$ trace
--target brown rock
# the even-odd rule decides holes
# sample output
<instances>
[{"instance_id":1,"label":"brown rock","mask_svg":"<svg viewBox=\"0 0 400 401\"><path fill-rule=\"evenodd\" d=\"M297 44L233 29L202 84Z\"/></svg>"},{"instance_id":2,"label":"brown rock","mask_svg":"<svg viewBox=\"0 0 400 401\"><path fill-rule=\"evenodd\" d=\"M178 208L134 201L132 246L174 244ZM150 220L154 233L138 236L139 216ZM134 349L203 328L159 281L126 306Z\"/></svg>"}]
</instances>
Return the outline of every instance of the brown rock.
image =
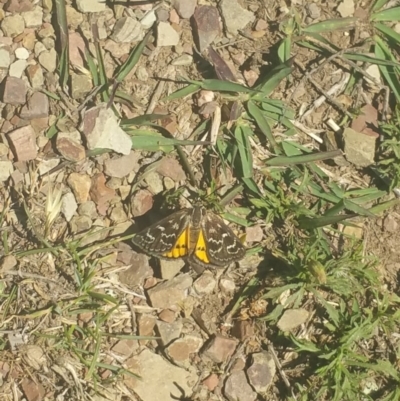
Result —
<instances>
[{"instance_id":1,"label":"brown rock","mask_svg":"<svg viewBox=\"0 0 400 401\"><path fill-rule=\"evenodd\" d=\"M8 138L10 143L10 146L16 159L19 161L26 161L35 159L37 156L36 139L34 129L29 125L15 130L8 134Z\"/></svg>"},{"instance_id":2,"label":"brown rock","mask_svg":"<svg viewBox=\"0 0 400 401\"><path fill-rule=\"evenodd\" d=\"M104 174L99 173L92 177L92 182L91 186L90 193L92 199L97 205L102 204L108 203L115 195L115 191L111 189L105 185L106 181Z\"/></svg>"},{"instance_id":3,"label":"brown rock","mask_svg":"<svg viewBox=\"0 0 400 401\"><path fill-rule=\"evenodd\" d=\"M70 138L63 136L58 135L56 142L56 147L59 153L66 159L70 161L77 162L83 160L86 156L86 152L84 147L78 142Z\"/></svg>"},{"instance_id":4,"label":"brown rock","mask_svg":"<svg viewBox=\"0 0 400 401\"><path fill-rule=\"evenodd\" d=\"M241 341L243 341L254 336L254 327L252 323L248 320L236 320L233 326L232 332L232 336L233 335Z\"/></svg>"},{"instance_id":5,"label":"brown rock","mask_svg":"<svg viewBox=\"0 0 400 401\"><path fill-rule=\"evenodd\" d=\"M211 392L215 390L219 383L219 376L214 373L213 373L207 377L207 378L201 383L206 386L210 392Z\"/></svg>"},{"instance_id":6,"label":"brown rock","mask_svg":"<svg viewBox=\"0 0 400 401\"><path fill-rule=\"evenodd\" d=\"M26 101L27 88L25 83L22 79L8 76L3 80L1 91L2 101L7 104L17 105L20 104L24 104Z\"/></svg>"},{"instance_id":7,"label":"brown rock","mask_svg":"<svg viewBox=\"0 0 400 401\"><path fill-rule=\"evenodd\" d=\"M169 323L173 323L171 322L175 321L176 315L175 317L175 312L169 309L164 309L159 313L158 317L163 321Z\"/></svg>"},{"instance_id":8,"label":"brown rock","mask_svg":"<svg viewBox=\"0 0 400 401\"><path fill-rule=\"evenodd\" d=\"M164 177L168 177L175 181L175 182L184 181L186 178L185 172L180 164L176 159L168 157L164 157L164 158L161 162L156 171L162 176Z\"/></svg>"},{"instance_id":9,"label":"brown rock","mask_svg":"<svg viewBox=\"0 0 400 401\"><path fill-rule=\"evenodd\" d=\"M139 190L132 196L131 203L131 208L133 217L136 217L144 215L147 212L152 208L154 200L153 201L153 196L150 191L144 190Z\"/></svg>"},{"instance_id":10,"label":"brown rock","mask_svg":"<svg viewBox=\"0 0 400 401\"><path fill-rule=\"evenodd\" d=\"M208 342L204 351L203 350L203 355L209 358L213 361L217 363L221 363L227 361L228 358L232 356L236 348L238 341L234 339L224 337L220 335L216 335Z\"/></svg>"},{"instance_id":11,"label":"brown rock","mask_svg":"<svg viewBox=\"0 0 400 401\"><path fill-rule=\"evenodd\" d=\"M67 182L73 193L78 204L86 202L88 200L91 183L91 178L87 175L76 173L71 173L68 178Z\"/></svg>"},{"instance_id":12,"label":"brown rock","mask_svg":"<svg viewBox=\"0 0 400 401\"><path fill-rule=\"evenodd\" d=\"M216 281L212 273L206 271L199 277L198 277L194 283L194 288L196 292L200 295L209 294L213 292L216 286Z\"/></svg>"},{"instance_id":13,"label":"brown rock","mask_svg":"<svg viewBox=\"0 0 400 401\"><path fill-rule=\"evenodd\" d=\"M138 341L133 339L124 339L119 341L112 347L112 351L117 353L123 356L124 357L129 357L131 356L133 352L137 350L139 346Z\"/></svg>"},{"instance_id":14,"label":"brown rock","mask_svg":"<svg viewBox=\"0 0 400 401\"><path fill-rule=\"evenodd\" d=\"M32 11L33 9L33 2L29 0L8 0L4 6L4 10L9 12L12 13L19 13L23 12Z\"/></svg>"},{"instance_id":15,"label":"brown rock","mask_svg":"<svg viewBox=\"0 0 400 401\"><path fill-rule=\"evenodd\" d=\"M26 378L22 380L21 385L24 394L27 400L28 401L42 401L45 394L45 390L44 388L40 383L36 383L32 380Z\"/></svg>"},{"instance_id":16,"label":"brown rock","mask_svg":"<svg viewBox=\"0 0 400 401\"><path fill-rule=\"evenodd\" d=\"M0 271L1 273L6 272L12 269L17 265L17 261L14 255L7 255L3 257L0 262Z\"/></svg>"},{"instance_id":17,"label":"brown rock","mask_svg":"<svg viewBox=\"0 0 400 401\"><path fill-rule=\"evenodd\" d=\"M32 120L32 119L48 117L49 111L49 104L48 97L43 93L39 92L35 92L29 99L27 104L21 110L20 117L27 120Z\"/></svg>"},{"instance_id":18,"label":"brown rock","mask_svg":"<svg viewBox=\"0 0 400 401\"><path fill-rule=\"evenodd\" d=\"M216 7L205 5L203 5L196 8L193 17L194 21L196 42L198 49L202 52L213 42L220 33L219 17L219 13Z\"/></svg>"}]
</instances>

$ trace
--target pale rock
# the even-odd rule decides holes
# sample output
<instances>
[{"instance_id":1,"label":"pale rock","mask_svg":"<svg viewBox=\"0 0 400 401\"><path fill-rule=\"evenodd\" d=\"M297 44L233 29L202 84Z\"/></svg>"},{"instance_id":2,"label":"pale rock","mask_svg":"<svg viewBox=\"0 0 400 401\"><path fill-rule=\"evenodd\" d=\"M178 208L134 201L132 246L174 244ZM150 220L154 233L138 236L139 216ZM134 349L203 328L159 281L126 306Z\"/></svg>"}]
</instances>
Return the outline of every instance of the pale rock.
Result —
<instances>
[{"instance_id":1,"label":"pale rock","mask_svg":"<svg viewBox=\"0 0 400 401\"><path fill-rule=\"evenodd\" d=\"M31 65L27 67L26 72L30 83L32 87L32 89L40 89L42 88L44 84L44 80L43 71L40 65L38 64L34 64L36 65Z\"/></svg>"},{"instance_id":2,"label":"pale rock","mask_svg":"<svg viewBox=\"0 0 400 401\"><path fill-rule=\"evenodd\" d=\"M158 173L153 171L147 174L144 180L146 183L149 191L153 193L155 195L161 193L164 189L162 180L159 174Z\"/></svg>"},{"instance_id":3,"label":"pale rock","mask_svg":"<svg viewBox=\"0 0 400 401\"><path fill-rule=\"evenodd\" d=\"M22 47L18 47L15 51L15 55L17 59L22 60L27 60L29 57L29 52L26 48Z\"/></svg>"},{"instance_id":4,"label":"pale rock","mask_svg":"<svg viewBox=\"0 0 400 401\"><path fill-rule=\"evenodd\" d=\"M10 65L11 61L11 59L9 51L4 47L3 47L1 48L0 49L0 69L8 69Z\"/></svg>"},{"instance_id":5,"label":"pale rock","mask_svg":"<svg viewBox=\"0 0 400 401\"><path fill-rule=\"evenodd\" d=\"M39 54L38 58L40 65L44 67L47 71L52 72L54 72L56 68L57 64L56 65L57 55L56 51L53 47L53 49L43 51Z\"/></svg>"},{"instance_id":6,"label":"pale rock","mask_svg":"<svg viewBox=\"0 0 400 401\"><path fill-rule=\"evenodd\" d=\"M145 14L145 15L140 21L140 23L145 30L150 29L156 21L157 19L156 15L154 10L152 10Z\"/></svg>"},{"instance_id":7,"label":"pale rock","mask_svg":"<svg viewBox=\"0 0 400 401\"><path fill-rule=\"evenodd\" d=\"M106 6L106 2L101 0L77 0L76 2L76 6L79 11L83 13L92 13L101 12L105 11Z\"/></svg>"},{"instance_id":8,"label":"pale rock","mask_svg":"<svg viewBox=\"0 0 400 401\"><path fill-rule=\"evenodd\" d=\"M255 401L257 397L257 393L253 391L251 387L248 383L245 373L242 371L233 371L228 377L225 383L224 390L224 394L229 401L235 401L239 400L244 401Z\"/></svg>"},{"instance_id":9,"label":"pale rock","mask_svg":"<svg viewBox=\"0 0 400 401\"><path fill-rule=\"evenodd\" d=\"M129 135L122 130L117 121L115 114L111 109L107 109L104 104L87 111L84 118L84 131L87 141L87 145L90 150L97 149L110 149L118 153L126 155L130 153L132 145L132 141ZM85 132L90 128L92 128L91 132Z\"/></svg>"},{"instance_id":10,"label":"pale rock","mask_svg":"<svg viewBox=\"0 0 400 401\"><path fill-rule=\"evenodd\" d=\"M43 159L40 161L38 167L39 173L42 177L44 175L57 166L60 162L61 161L60 158L53 158L51 159Z\"/></svg>"},{"instance_id":11,"label":"pale rock","mask_svg":"<svg viewBox=\"0 0 400 401\"><path fill-rule=\"evenodd\" d=\"M221 10L221 14L228 32L233 35L237 35L239 30L242 30L247 25L255 20L255 15L251 12L245 9L239 4L237 0L221 0L219 5Z\"/></svg>"},{"instance_id":12,"label":"pale rock","mask_svg":"<svg viewBox=\"0 0 400 401\"><path fill-rule=\"evenodd\" d=\"M140 153L138 152L132 151L127 155L106 160L104 163L104 170L105 174L111 177L122 178L126 176L133 171L137 172L139 168L138 161L140 157Z\"/></svg>"},{"instance_id":13,"label":"pale rock","mask_svg":"<svg viewBox=\"0 0 400 401\"><path fill-rule=\"evenodd\" d=\"M309 316L309 312L304 309L301 308L297 309L289 309L285 310L283 314L277 323L277 327L282 331L286 332L295 329L301 325L306 322Z\"/></svg>"},{"instance_id":14,"label":"pale rock","mask_svg":"<svg viewBox=\"0 0 400 401\"><path fill-rule=\"evenodd\" d=\"M9 73L9 77L10 76L18 78L21 78L24 72L27 65L27 61L25 60L16 60L15 62L10 65Z\"/></svg>"},{"instance_id":15,"label":"pale rock","mask_svg":"<svg viewBox=\"0 0 400 401\"><path fill-rule=\"evenodd\" d=\"M25 23L23 17L19 14L14 14L16 15L6 16L1 22L1 28L4 34L4 36L10 37L14 37L19 35L24 32L25 27Z\"/></svg>"},{"instance_id":16,"label":"pale rock","mask_svg":"<svg viewBox=\"0 0 400 401\"><path fill-rule=\"evenodd\" d=\"M25 22L25 27L30 28L34 28L39 27L42 25L43 21L43 10L41 7L37 6L31 11L24 12L23 11L22 16Z\"/></svg>"},{"instance_id":17,"label":"pale rock","mask_svg":"<svg viewBox=\"0 0 400 401\"><path fill-rule=\"evenodd\" d=\"M3 182L7 180L11 175L14 170L13 165L11 161L0 161L0 182Z\"/></svg>"},{"instance_id":18,"label":"pale rock","mask_svg":"<svg viewBox=\"0 0 400 401\"><path fill-rule=\"evenodd\" d=\"M138 355L133 357L126 361L126 368L130 371L137 375L140 379L130 375L125 377L124 384L135 392L140 399L146 401L175 401L181 397L183 393L186 398L190 398L193 391L193 386L198 380L197 375L190 371L175 366L168 362L161 356L156 354L146 348ZM149 389L157 389L157 391L149 391Z\"/></svg>"},{"instance_id":19,"label":"pale rock","mask_svg":"<svg viewBox=\"0 0 400 401\"><path fill-rule=\"evenodd\" d=\"M8 134L8 138L10 142L10 145L15 157L19 161L27 161L36 159L37 155L36 136L34 130L31 126L28 125L15 130Z\"/></svg>"},{"instance_id":20,"label":"pale rock","mask_svg":"<svg viewBox=\"0 0 400 401\"><path fill-rule=\"evenodd\" d=\"M115 42L120 43L128 43L140 40L143 36L143 30L142 26L139 21L131 17L127 16L119 19L116 23L113 30L111 37Z\"/></svg>"},{"instance_id":21,"label":"pale rock","mask_svg":"<svg viewBox=\"0 0 400 401\"><path fill-rule=\"evenodd\" d=\"M62 212L67 222L71 222L70 221L74 215L77 210L78 206L75 199L74 195L70 192L67 192L62 198L61 212Z\"/></svg>"},{"instance_id":22,"label":"pale rock","mask_svg":"<svg viewBox=\"0 0 400 401\"><path fill-rule=\"evenodd\" d=\"M250 383L253 387L258 393L265 394L273 382L276 371L275 363L272 355L268 352L261 352L252 354L252 359L250 367L247 370L247 374Z\"/></svg>"},{"instance_id":23,"label":"pale rock","mask_svg":"<svg viewBox=\"0 0 400 401\"><path fill-rule=\"evenodd\" d=\"M178 44L179 42L179 35L178 33L169 23L165 22L161 22L158 24L157 31L157 47L170 46L174 46Z\"/></svg>"},{"instance_id":24,"label":"pale rock","mask_svg":"<svg viewBox=\"0 0 400 401\"><path fill-rule=\"evenodd\" d=\"M344 0L344 1L340 3L341 4L337 7L337 11L341 16L343 18L345 18L353 16L355 11L355 5L353 0Z\"/></svg>"}]
</instances>

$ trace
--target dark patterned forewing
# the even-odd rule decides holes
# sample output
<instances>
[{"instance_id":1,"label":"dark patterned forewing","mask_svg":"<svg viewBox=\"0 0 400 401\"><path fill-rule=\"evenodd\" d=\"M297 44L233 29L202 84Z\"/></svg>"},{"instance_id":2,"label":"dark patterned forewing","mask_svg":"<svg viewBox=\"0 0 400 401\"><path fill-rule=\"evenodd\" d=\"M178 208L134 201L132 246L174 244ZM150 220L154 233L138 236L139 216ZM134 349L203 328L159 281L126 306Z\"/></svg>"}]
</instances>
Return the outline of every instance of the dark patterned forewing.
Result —
<instances>
[{"instance_id":1,"label":"dark patterned forewing","mask_svg":"<svg viewBox=\"0 0 400 401\"><path fill-rule=\"evenodd\" d=\"M156 223L136 234L132 240L133 243L147 253L156 256L161 257L173 248L178 239L190 222L190 209L182 209Z\"/></svg>"},{"instance_id":2,"label":"dark patterned forewing","mask_svg":"<svg viewBox=\"0 0 400 401\"><path fill-rule=\"evenodd\" d=\"M237 261L243 258L245 254L245 249L239 238L234 233L223 221L220 217L210 212L208 212L205 217L202 225L205 238L207 254L211 265L222 266L226 266L235 261Z\"/></svg>"}]
</instances>

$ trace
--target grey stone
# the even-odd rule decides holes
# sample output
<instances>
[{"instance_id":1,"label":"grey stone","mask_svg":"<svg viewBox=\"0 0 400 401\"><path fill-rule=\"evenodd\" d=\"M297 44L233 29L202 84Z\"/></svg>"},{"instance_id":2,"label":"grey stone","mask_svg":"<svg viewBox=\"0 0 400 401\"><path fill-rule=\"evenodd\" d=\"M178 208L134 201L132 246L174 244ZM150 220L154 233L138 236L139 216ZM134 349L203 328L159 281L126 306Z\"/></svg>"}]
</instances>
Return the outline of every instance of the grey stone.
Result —
<instances>
[{"instance_id":1,"label":"grey stone","mask_svg":"<svg viewBox=\"0 0 400 401\"><path fill-rule=\"evenodd\" d=\"M258 393L265 393L273 382L276 371L276 368L274 360L272 356L269 352L261 352L252 354L252 358L251 365L247 370L247 375L249 379L250 383L253 387Z\"/></svg>"},{"instance_id":2,"label":"grey stone","mask_svg":"<svg viewBox=\"0 0 400 401\"><path fill-rule=\"evenodd\" d=\"M251 387L248 383L245 373L242 371L234 371L228 378L225 383L224 390L225 395L229 401L254 401L257 397L257 393L253 391Z\"/></svg>"},{"instance_id":3,"label":"grey stone","mask_svg":"<svg viewBox=\"0 0 400 401\"><path fill-rule=\"evenodd\" d=\"M253 13L245 9L239 4L237 0L221 0L220 4L221 14L225 25L228 32L233 35L237 35L239 30L241 30L247 25L255 20L255 17Z\"/></svg>"},{"instance_id":4,"label":"grey stone","mask_svg":"<svg viewBox=\"0 0 400 401\"><path fill-rule=\"evenodd\" d=\"M300 309L287 309L277 323L277 327L281 330L285 332L292 330L296 328L302 324L306 322L309 316L309 312L307 310L299 308Z\"/></svg>"}]
</instances>

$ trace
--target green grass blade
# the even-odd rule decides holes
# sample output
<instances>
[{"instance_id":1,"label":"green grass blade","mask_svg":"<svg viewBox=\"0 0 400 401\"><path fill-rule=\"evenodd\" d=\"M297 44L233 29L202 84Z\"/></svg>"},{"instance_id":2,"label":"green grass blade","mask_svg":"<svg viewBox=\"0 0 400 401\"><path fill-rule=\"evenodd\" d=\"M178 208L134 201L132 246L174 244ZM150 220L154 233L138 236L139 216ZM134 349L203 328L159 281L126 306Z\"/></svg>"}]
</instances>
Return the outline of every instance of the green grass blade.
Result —
<instances>
[{"instance_id":1,"label":"green grass blade","mask_svg":"<svg viewBox=\"0 0 400 401\"><path fill-rule=\"evenodd\" d=\"M89 69L94 85L95 86L101 85L100 84L100 82L98 70L97 66L89 50L85 47L84 52L86 61L88 65Z\"/></svg>"},{"instance_id":2,"label":"green grass blade","mask_svg":"<svg viewBox=\"0 0 400 401\"><path fill-rule=\"evenodd\" d=\"M241 166L242 170L242 178L253 178L253 160L251 146L248 138L253 134L249 126L244 125L240 125L236 127L234 135L235 135L236 141L238 148L240 159Z\"/></svg>"},{"instance_id":3,"label":"green grass blade","mask_svg":"<svg viewBox=\"0 0 400 401\"><path fill-rule=\"evenodd\" d=\"M309 163L317 161L332 159L342 154L341 150L333 150L335 151L313 153L313 154L302 155L294 156L280 156L269 159L265 161L265 164L269 166L288 166L292 165Z\"/></svg>"},{"instance_id":4,"label":"green grass blade","mask_svg":"<svg viewBox=\"0 0 400 401\"><path fill-rule=\"evenodd\" d=\"M141 42L132 50L128 58L125 63L121 65L117 72L115 76L115 82L121 83L132 70L138 62L143 51L152 32L150 29L149 31L145 36Z\"/></svg>"},{"instance_id":5,"label":"green grass blade","mask_svg":"<svg viewBox=\"0 0 400 401\"><path fill-rule=\"evenodd\" d=\"M398 22L400 19L400 7L394 7L392 8L386 9L372 14L370 18L370 21L381 21Z\"/></svg>"},{"instance_id":6,"label":"green grass blade","mask_svg":"<svg viewBox=\"0 0 400 401\"><path fill-rule=\"evenodd\" d=\"M253 117L256 122L259 129L266 137L270 143L274 150L275 154L281 154L282 152L277 143L273 135L270 127L262 112L255 104L255 103L250 100L247 103L248 113Z\"/></svg>"},{"instance_id":7,"label":"green grass blade","mask_svg":"<svg viewBox=\"0 0 400 401\"><path fill-rule=\"evenodd\" d=\"M257 92L254 93L252 97L253 100L261 100L271 94L274 89L281 83L281 81L291 74L293 69L288 63L284 63L274 68L271 72L261 79L259 84L254 88Z\"/></svg>"},{"instance_id":8,"label":"green grass blade","mask_svg":"<svg viewBox=\"0 0 400 401\"><path fill-rule=\"evenodd\" d=\"M193 94L197 92L201 89L201 86L197 84L191 84L189 85L188 85L183 88L176 91L170 95L163 98L162 97L162 101L165 101L179 99Z\"/></svg>"},{"instance_id":9,"label":"green grass blade","mask_svg":"<svg viewBox=\"0 0 400 401\"><path fill-rule=\"evenodd\" d=\"M332 19L319 22L310 25L302 30L306 33L324 33L339 30L346 30L354 28L359 19L356 17L350 17L348 18Z\"/></svg>"}]
</instances>

